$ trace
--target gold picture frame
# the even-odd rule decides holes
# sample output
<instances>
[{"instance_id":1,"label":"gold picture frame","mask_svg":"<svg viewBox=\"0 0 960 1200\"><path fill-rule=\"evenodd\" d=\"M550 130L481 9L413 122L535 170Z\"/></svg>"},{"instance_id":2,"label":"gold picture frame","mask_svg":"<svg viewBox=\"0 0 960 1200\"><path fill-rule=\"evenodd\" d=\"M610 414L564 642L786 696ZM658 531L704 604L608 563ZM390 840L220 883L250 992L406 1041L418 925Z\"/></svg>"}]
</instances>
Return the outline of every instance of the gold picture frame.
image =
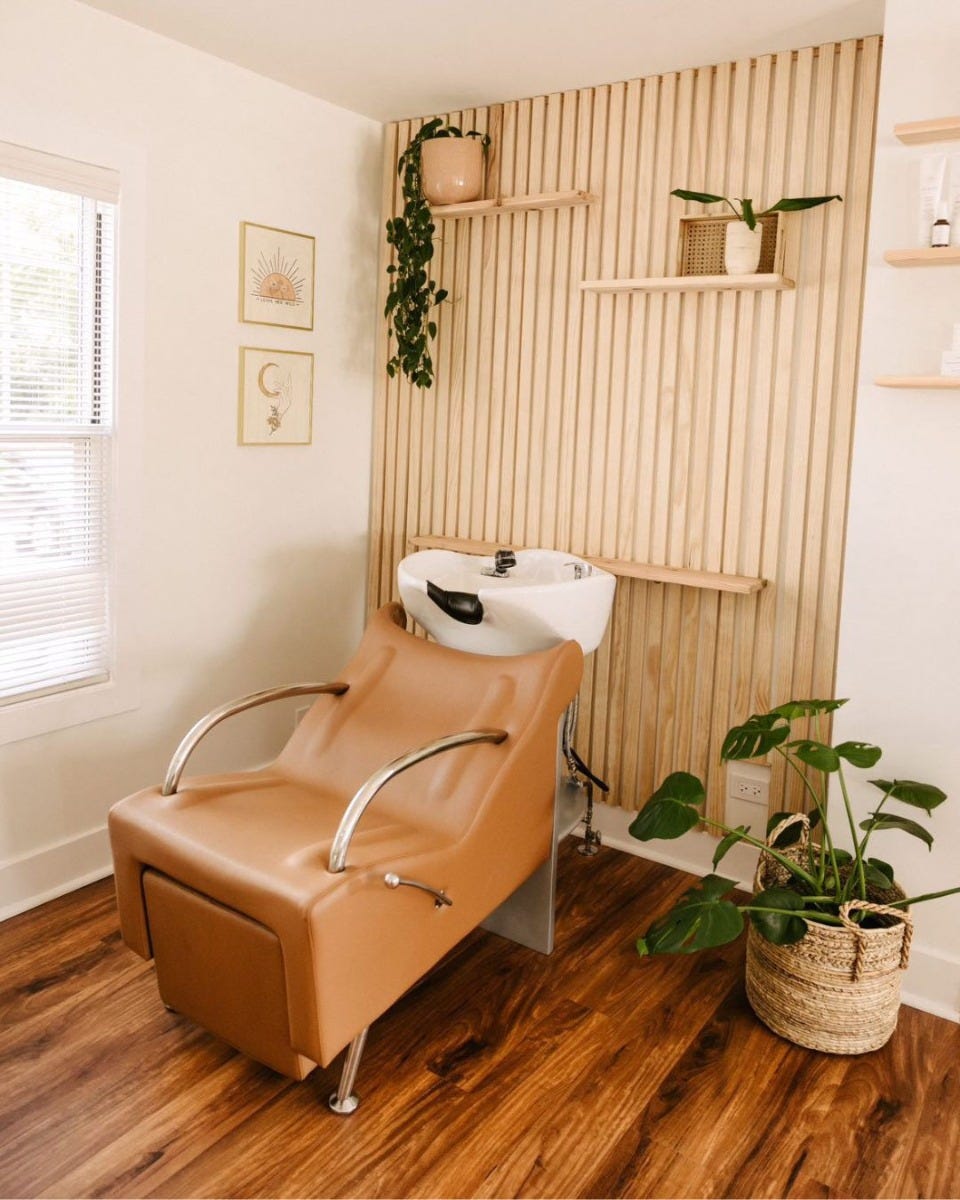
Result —
<instances>
[{"instance_id":1,"label":"gold picture frame","mask_svg":"<svg viewBox=\"0 0 960 1200\"><path fill-rule=\"evenodd\" d=\"M308 331L314 329L315 238L310 235L244 221L240 223L239 318L241 322Z\"/></svg>"},{"instance_id":2,"label":"gold picture frame","mask_svg":"<svg viewBox=\"0 0 960 1200\"><path fill-rule=\"evenodd\" d=\"M239 371L238 445L308 445L312 443L313 392L314 384L314 355L310 353L259 347L240 347Z\"/></svg>"}]
</instances>

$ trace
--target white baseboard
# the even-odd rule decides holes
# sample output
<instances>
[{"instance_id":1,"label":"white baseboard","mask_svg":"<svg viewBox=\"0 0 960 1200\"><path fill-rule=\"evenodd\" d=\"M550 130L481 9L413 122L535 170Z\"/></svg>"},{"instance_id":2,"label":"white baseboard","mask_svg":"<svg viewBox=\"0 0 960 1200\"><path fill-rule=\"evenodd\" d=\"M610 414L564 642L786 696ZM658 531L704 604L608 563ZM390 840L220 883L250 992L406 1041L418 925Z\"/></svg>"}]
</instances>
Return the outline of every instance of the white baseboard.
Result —
<instances>
[{"instance_id":1,"label":"white baseboard","mask_svg":"<svg viewBox=\"0 0 960 1200\"><path fill-rule=\"evenodd\" d=\"M0 921L4 920L111 874L112 864L107 829L102 825L75 837L52 843L28 854L0 863Z\"/></svg>"},{"instance_id":2,"label":"white baseboard","mask_svg":"<svg viewBox=\"0 0 960 1200\"><path fill-rule=\"evenodd\" d=\"M911 948L909 965L903 980L902 999L905 1004L955 1022L960 1022L960 958L914 941Z\"/></svg>"},{"instance_id":3,"label":"white baseboard","mask_svg":"<svg viewBox=\"0 0 960 1200\"><path fill-rule=\"evenodd\" d=\"M702 876L713 871L712 857L717 845L716 839L703 831L692 831L675 840L647 843L638 841L629 834L628 827L636 814L598 802L594 807L594 825L601 834L604 845L652 861L664 864L686 872ZM914 941L911 951L910 963L903 980L902 1001L907 1005L954 1022L960 1022L960 958ZM758 852L742 844L734 847L718 866L717 872L738 880L741 887L749 890L752 886ZM577 836L583 836L582 823L574 831Z\"/></svg>"},{"instance_id":4,"label":"white baseboard","mask_svg":"<svg viewBox=\"0 0 960 1200\"><path fill-rule=\"evenodd\" d=\"M704 831L693 830L676 839L653 842L640 842L629 834L628 827L637 814L596 801L594 807L594 826L600 832L603 844L648 860L664 864L686 872L702 876L713 871L712 859L718 843L716 839ZM737 880L740 887L751 890L759 852L746 845L740 844L733 847L716 869L717 873ZM574 831L582 837L582 825Z\"/></svg>"}]
</instances>

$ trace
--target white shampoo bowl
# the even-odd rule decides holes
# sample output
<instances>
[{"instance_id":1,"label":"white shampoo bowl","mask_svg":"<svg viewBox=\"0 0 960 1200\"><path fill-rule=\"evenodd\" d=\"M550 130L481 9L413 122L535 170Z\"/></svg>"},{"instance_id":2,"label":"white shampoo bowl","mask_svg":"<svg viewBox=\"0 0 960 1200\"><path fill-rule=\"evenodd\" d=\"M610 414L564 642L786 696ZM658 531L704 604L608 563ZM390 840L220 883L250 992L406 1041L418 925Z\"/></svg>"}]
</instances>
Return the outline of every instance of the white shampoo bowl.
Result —
<instances>
[{"instance_id":1,"label":"white shampoo bowl","mask_svg":"<svg viewBox=\"0 0 960 1200\"><path fill-rule=\"evenodd\" d=\"M408 613L441 644L464 651L492 655L509 655L544 649L568 639L578 640L585 654L594 651L604 635L611 611L616 581L613 575L565 552L538 549L516 551L516 564L502 578L483 573L494 569L494 558L443 550L423 550L405 557L398 566L399 594Z\"/></svg>"}]
</instances>

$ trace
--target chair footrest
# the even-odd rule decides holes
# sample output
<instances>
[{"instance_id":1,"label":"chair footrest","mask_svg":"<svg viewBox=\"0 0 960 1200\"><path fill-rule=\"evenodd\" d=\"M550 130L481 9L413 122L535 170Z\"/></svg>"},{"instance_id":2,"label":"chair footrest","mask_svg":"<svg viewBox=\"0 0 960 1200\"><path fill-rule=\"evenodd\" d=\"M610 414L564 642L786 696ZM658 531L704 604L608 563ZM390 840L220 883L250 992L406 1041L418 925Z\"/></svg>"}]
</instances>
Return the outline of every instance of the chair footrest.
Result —
<instances>
[{"instance_id":1,"label":"chair footrest","mask_svg":"<svg viewBox=\"0 0 960 1200\"><path fill-rule=\"evenodd\" d=\"M317 1065L291 1048L281 945L275 934L264 926L152 870L143 871L143 889L160 994L164 1004L200 1024L252 1058L292 1078L303 1079Z\"/></svg>"}]
</instances>

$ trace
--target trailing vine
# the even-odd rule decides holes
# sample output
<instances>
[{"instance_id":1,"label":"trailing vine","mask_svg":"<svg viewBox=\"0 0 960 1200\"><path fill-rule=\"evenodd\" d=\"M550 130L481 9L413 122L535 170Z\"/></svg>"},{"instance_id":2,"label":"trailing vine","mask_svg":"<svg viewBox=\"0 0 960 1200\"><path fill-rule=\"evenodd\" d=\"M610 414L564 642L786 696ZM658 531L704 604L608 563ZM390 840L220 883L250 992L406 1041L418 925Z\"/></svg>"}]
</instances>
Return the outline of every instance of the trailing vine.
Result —
<instances>
[{"instance_id":1,"label":"trailing vine","mask_svg":"<svg viewBox=\"0 0 960 1200\"><path fill-rule=\"evenodd\" d=\"M386 221L387 242L394 248L396 261L387 267L390 283L384 312L396 341L395 349L387 364L387 373L392 379L400 371L418 388L432 387L434 371L428 342L436 337L437 325L430 312L448 296L430 276L430 265L434 252L433 237L435 229L428 203L423 195L421 173L421 148L424 141L440 137L479 137L485 149L489 144L489 137L473 130L464 135L457 126L444 126L441 118L434 118L419 130L397 162L404 204L402 215Z\"/></svg>"}]
</instances>

